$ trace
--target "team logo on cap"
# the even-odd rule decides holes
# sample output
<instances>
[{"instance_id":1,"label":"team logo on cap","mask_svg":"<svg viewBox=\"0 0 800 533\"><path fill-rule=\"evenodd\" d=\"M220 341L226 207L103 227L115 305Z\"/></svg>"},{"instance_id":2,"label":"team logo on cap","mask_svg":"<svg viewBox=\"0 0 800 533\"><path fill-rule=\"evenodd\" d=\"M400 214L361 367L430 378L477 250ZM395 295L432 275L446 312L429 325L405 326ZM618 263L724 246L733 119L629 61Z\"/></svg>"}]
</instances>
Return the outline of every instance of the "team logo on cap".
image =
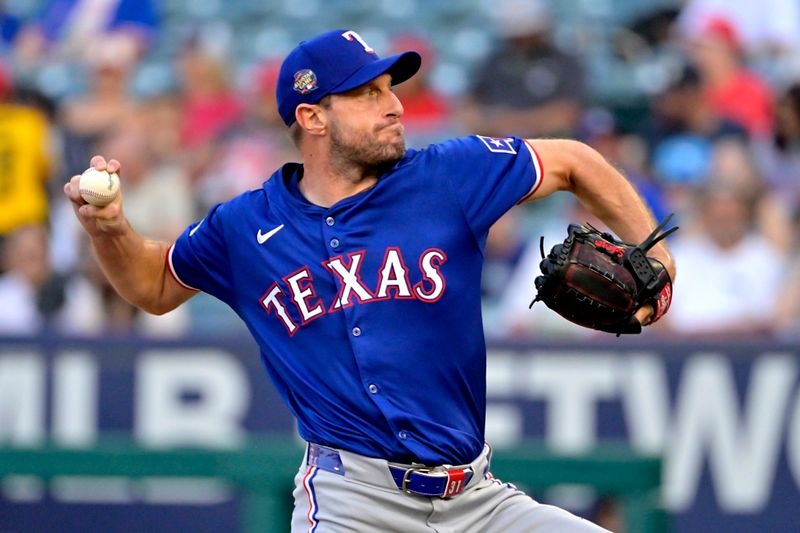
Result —
<instances>
[{"instance_id":1,"label":"team logo on cap","mask_svg":"<svg viewBox=\"0 0 800 533\"><path fill-rule=\"evenodd\" d=\"M295 73L293 89L297 92L304 95L310 93L318 88L318 84L316 75L311 69L304 69Z\"/></svg>"}]
</instances>

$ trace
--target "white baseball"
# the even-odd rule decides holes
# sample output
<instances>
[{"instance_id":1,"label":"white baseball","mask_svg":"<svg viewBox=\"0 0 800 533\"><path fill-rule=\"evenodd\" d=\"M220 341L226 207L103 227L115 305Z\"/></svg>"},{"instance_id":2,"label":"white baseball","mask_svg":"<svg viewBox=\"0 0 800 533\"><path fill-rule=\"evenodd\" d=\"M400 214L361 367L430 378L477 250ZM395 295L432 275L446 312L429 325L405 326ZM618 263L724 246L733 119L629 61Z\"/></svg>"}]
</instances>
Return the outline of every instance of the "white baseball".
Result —
<instances>
[{"instance_id":1,"label":"white baseball","mask_svg":"<svg viewBox=\"0 0 800 533\"><path fill-rule=\"evenodd\" d=\"M102 207L112 202L119 193L120 185L119 176L115 173L109 173L104 170L100 170L90 167L81 174L79 182L79 192L82 198L88 203L98 207Z\"/></svg>"}]
</instances>

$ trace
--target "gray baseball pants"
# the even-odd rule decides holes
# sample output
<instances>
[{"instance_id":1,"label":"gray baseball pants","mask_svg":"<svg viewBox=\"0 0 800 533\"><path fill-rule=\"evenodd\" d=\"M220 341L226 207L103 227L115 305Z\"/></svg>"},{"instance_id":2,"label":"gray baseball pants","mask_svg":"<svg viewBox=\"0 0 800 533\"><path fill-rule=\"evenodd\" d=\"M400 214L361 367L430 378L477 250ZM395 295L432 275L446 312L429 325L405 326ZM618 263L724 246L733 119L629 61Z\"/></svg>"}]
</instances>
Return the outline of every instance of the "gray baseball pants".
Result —
<instances>
[{"instance_id":1,"label":"gray baseball pants","mask_svg":"<svg viewBox=\"0 0 800 533\"><path fill-rule=\"evenodd\" d=\"M490 450L487 445L484 451L470 466L475 474L460 494L449 498L419 496L402 492L390 474L387 461L338 450L342 467L338 473L308 464L305 457L295 478L294 507L292 518L292 533L356 532L361 533L384 532L413 533L513 533L517 532L546 533L599 533L608 531L560 508L538 503L512 485L493 478L488 471Z\"/></svg>"}]
</instances>

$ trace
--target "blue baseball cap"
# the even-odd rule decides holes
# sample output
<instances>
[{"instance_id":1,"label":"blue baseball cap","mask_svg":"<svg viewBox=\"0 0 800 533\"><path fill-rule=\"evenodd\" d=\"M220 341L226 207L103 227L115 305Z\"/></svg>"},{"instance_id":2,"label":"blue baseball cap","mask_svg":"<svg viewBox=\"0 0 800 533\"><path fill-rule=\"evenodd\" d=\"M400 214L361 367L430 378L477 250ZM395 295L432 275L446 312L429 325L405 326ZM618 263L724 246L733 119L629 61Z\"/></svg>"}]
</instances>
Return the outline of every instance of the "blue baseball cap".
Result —
<instances>
[{"instance_id":1,"label":"blue baseball cap","mask_svg":"<svg viewBox=\"0 0 800 533\"><path fill-rule=\"evenodd\" d=\"M315 104L328 95L349 91L372 80L385 73L391 74L393 86L408 79L420 69L421 57L416 51L408 51L382 59L355 31L340 29L324 33L312 39L302 42L288 54L282 64L278 79L276 94L279 113L288 127L295 123L295 109L302 103Z\"/></svg>"}]
</instances>

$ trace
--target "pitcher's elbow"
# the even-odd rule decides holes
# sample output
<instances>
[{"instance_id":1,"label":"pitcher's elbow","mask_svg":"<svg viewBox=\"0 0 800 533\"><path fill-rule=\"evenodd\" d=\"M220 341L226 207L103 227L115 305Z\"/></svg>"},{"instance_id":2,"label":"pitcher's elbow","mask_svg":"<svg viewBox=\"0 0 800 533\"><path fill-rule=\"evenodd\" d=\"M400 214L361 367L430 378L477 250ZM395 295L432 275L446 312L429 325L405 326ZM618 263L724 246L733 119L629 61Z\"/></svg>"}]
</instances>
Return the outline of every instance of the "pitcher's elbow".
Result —
<instances>
[{"instance_id":1,"label":"pitcher's elbow","mask_svg":"<svg viewBox=\"0 0 800 533\"><path fill-rule=\"evenodd\" d=\"M158 302L156 303L152 303L146 306L140 306L140 309L148 313L153 315L160 316L174 310L175 306L166 305L165 303Z\"/></svg>"}]
</instances>

